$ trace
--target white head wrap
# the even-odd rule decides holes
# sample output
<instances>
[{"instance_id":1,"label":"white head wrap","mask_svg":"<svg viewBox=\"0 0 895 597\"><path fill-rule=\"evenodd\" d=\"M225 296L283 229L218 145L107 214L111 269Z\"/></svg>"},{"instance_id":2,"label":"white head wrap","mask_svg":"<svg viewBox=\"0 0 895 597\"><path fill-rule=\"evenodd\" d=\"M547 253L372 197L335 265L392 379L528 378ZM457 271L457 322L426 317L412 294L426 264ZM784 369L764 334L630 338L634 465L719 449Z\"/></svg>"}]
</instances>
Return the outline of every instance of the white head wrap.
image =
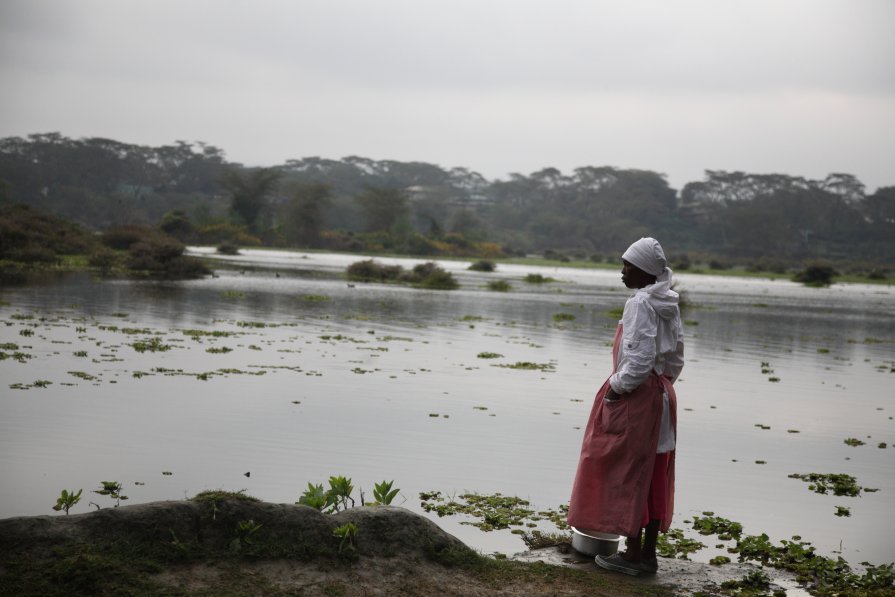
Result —
<instances>
[{"instance_id":1,"label":"white head wrap","mask_svg":"<svg viewBox=\"0 0 895 597\"><path fill-rule=\"evenodd\" d=\"M658 241L650 237L644 237L632 244L622 255L622 259L634 265L645 272L658 277L664 272L667 266L667 261L663 250Z\"/></svg>"},{"instance_id":2,"label":"white head wrap","mask_svg":"<svg viewBox=\"0 0 895 597\"><path fill-rule=\"evenodd\" d=\"M625 252L621 258L644 271L657 277L656 282L638 291L645 292L651 305L658 315L656 341L658 354L674 351L683 334L679 306L679 294L671 289L673 272L667 265L665 254L659 242L653 238L647 237L634 242Z\"/></svg>"}]
</instances>

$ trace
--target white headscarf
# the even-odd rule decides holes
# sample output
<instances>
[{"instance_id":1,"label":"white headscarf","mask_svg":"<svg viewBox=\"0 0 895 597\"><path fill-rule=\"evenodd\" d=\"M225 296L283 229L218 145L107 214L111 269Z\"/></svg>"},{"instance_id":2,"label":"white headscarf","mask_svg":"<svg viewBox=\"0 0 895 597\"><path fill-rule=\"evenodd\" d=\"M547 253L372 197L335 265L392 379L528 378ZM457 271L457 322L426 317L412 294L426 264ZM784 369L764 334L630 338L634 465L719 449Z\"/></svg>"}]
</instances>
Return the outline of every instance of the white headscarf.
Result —
<instances>
[{"instance_id":1,"label":"white headscarf","mask_svg":"<svg viewBox=\"0 0 895 597\"><path fill-rule=\"evenodd\" d=\"M658 277L664 272L667 266L667 261L663 250L658 241L650 237L646 237L640 239L634 243L623 253L622 258L645 272Z\"/></svg>"},{"instance_id":2,"label":"white headscarf","mask_svg":"<svg viewBox=\"0 0 895 597\"><path fill-rule=\"evenodd\" d=\"M656 341L659 354L675 350L678 342L683 334L680 316L678 293L671 289L672 281L672 270L668 267L664 252L658 241L653 238L647 237L634 242L622 255L623 259L650 274L656 276L656 282L641 289L648 295L648 299L658 316Z\"/></svg>"}]
</instances>

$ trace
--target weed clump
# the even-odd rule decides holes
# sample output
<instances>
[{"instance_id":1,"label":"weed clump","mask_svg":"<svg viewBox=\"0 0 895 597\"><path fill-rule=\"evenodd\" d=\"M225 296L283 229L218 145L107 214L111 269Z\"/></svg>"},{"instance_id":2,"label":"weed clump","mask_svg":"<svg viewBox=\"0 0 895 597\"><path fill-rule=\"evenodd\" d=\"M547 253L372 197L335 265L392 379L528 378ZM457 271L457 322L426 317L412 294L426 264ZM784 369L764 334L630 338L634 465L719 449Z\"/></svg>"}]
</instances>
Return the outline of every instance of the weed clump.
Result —
<instances>
[{"instance_id":1,"label":"weed clump","mask_svg":"<svg viewBox=\"0 0 895 597\"><path fill-rule=\"evenodd\" d=\"M536 273L528 274L524 279L525 283L536 284L542 284L556 282L553 278L543 276L542 274Z\"/></svg>"},{"instance_id":2,"label":"weed clump","mask_svg":"<svg viewBox=\"0 0 895 597\"><path fill-rule=\"evenodd\" d=\"M489 272L494 272L497 266L493 261L487 260L480 260L471 264L468 269L472 271Z\"/></svg>"},{"instance_id":3,"label":"weed clump","mask_svg":"<svg viewBox=\"0 0 895 597\"><path fill-rule=\"evenodd\" d=\"M793 281L800 282L809 287L824 287L828 286L832 283L833 277L837 275L836 270L831 266L824 264L815 263L809 265L803 270L797 273L793 277Z\"/></svg>"},{"instance_id":4,"label":"weed clump","mask_svg":"<svg viewBox=\"0 0 895 597\"><path fill-rule=\"evenodd\" d=\"M459 287L459 283L454 279L452 274L443 269L433 262L428 262L416 265L410 272L405 271L400 265L383 265L371 259L353 263L347 267L346 273L349 280L367 282L386 282L409 283L427 289L451 290Z\"/></svg>"}]
</instances>

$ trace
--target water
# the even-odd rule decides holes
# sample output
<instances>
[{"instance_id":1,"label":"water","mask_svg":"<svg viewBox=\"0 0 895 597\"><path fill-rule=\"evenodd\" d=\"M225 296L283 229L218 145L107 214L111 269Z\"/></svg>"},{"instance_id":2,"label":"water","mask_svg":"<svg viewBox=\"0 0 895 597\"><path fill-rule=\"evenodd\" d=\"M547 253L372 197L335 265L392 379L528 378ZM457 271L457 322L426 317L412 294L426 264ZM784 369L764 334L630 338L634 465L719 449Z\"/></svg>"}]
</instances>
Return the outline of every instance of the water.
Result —
<instances>
[{"instance_id":1,"label":"water","mask_svg":"<svg viewBox=\"0 0 895 597\"><path fill-rule=\"evenodd\" d=\"M618 272L505 265L494 273L468 272L464 262L442 262L461 281L462 289L445 293L390 285L348 284L338 276L357 256L245 250L206 280L170 283L95 280L77 273L0 291L0 344L12 343L31 358L0 360L0 517L49 514L61 488L86 490L74 513L113 505L109 498L92 493L101 480L121 480L132 503L188 497L206 489L240 490L272 502L295 502L308 482L324 483L331 474L347 475L371 497L374 482L395 479L401 505L419 512L419 491L500 493L528 498L537 508L555 508L568 501L584 424L595 392L609 372L616 319L608 311L622 306L627 295ZM878 527L895 511L895 350L895 290L890 286L838 285L828 289L809 289L787 282L683 274L677 278L695 307L685 314L687 364L680 382L675 527L706 510L742 523L747 534L768 533L774 541L800 535L825 555L841 555L852 563L895 561L895 541ZM848 473L877 491L854 498L815 494L791 473ZM485 533L449 517L437 523L479 550L511 553L525 548L509 531ZM517 370L495 366L522 361L553 366L549 371ZM529 285L521 280L529 272L556 278L553 284ZM496 278L511 281L512 293L491 292L485 285ZM138 352L132 345L153 340L169 350ZM184 330L228 332L220 337L187 335ZM575 321L555 323L556 313L573 313ZM849 506L851 517L835 517L836 506ZM864 446L846 446L845 438L860 438ZM477 358L481 352L500 353L501 359ZM715 553L709 548L694 557L703 560ZM420 261L393 259L407 268ZM762 361L774 372L762 374Z\"/></svg>"}]
</instances>

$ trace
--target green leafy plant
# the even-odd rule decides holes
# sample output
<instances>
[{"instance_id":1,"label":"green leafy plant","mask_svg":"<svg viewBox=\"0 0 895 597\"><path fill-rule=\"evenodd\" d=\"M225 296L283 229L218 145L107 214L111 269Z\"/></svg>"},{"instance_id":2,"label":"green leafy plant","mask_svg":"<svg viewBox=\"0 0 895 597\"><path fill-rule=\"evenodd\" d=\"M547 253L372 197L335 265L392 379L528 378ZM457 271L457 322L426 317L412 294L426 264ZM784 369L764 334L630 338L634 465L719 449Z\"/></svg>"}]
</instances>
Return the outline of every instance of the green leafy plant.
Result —
<instances>
[{"instance_id":1,"label":"green leafy plant","mask_svg":"<svg viewBox=\"0 0 895 597\"><path fill-rule=\"evenodd\" d=\"M118 507L120 505L120 501L129 499L128 497L122 494L122 484L116 481L101 481L101 488L93 492L101 495L107 495L116 502L114 507Z\"/></svg>"},{"instance_id":2,"label":"green leafy plant","mask_svg":"<svg viewBox=\"0 0 895 597\"><path fill-rule=\"evenodd\" d=\"M321 483L316 485L309 482L307 488L299 499L298 504L306 505L325 512L337 512L348 508L350 504L354 508L355 502L351 495L354 489L351 479L343 476L330 476L329 481L330 488L326 491Z\"/></svg>"},{"instance_id":3,"label":"green leafy plant","mask_svg":"<svg viewBox=\"0 0 895 597\"><path fill-rule=\"evenodd\" d=\"M236 553L240 551L244 545L252 545L252 536L260 530L263 525L250 519L237 522L234 539L230 543L230 550Z\"/></svg>"},{"instance_id":4,"label":"green leafy plant","mask_svg":"<svg viewBox=\"0 0 895 597\"><path fill-rule=\"evenodd\" d=\"M308 487L299 499L298 504L309 506L318 510L323 510L329 505L328 500L328 496L322 484L315 485L309 482Z\"/></svg>"},{"instance_id":5,"label":"green leafy plant","mask_svg":"<svg viewBox=\"0 0 895 597\"><path fill-rule=\"evenodd\" d=\"M333 509L337 512L348 508L348 502L350 502L352 507L356 504L351 495L354 488L351 479L343 476L331 476L329 479L330 488L327 494L327 498Z\"/></svg>"},{"instance_id":6,"label":"green leafy plant","mask_svg":"<svg viewBox=\"0 0 895 597\"><path fill-rule=\"evenodd\" d=\"M347 551L355 551L355 542L357 534L357 526L353 523L350 522L335 528L332 535L340 539L339 549L339 553L343 553Z\"/></svg>"},{"instance_id":7,"label":"green leafy plant","mask_svg":"<svg viewBox=\"0 0 895 597\"><path fill-rule=\"evenodd\" d=\"M67 516L70 509L80 501L82 492L82 489L79 489L76 494L73 489L70 493L68 490L63 489L60 495L57 499L56 505L52 507L54 511L64 511Z\"/></svg>"},{"instance_id":8,"label":"green leafy plant","mask_svg":"<svg viewBox=\"0 0 895 597\"><path fill-rule=\"evenodd\" d=\"M374 485L373 495L375 500L375 504L380 505L390 505L399 492L399 488L392 489L394 480L390 481L383 481Z\"/></svg>"}]
</instances>

